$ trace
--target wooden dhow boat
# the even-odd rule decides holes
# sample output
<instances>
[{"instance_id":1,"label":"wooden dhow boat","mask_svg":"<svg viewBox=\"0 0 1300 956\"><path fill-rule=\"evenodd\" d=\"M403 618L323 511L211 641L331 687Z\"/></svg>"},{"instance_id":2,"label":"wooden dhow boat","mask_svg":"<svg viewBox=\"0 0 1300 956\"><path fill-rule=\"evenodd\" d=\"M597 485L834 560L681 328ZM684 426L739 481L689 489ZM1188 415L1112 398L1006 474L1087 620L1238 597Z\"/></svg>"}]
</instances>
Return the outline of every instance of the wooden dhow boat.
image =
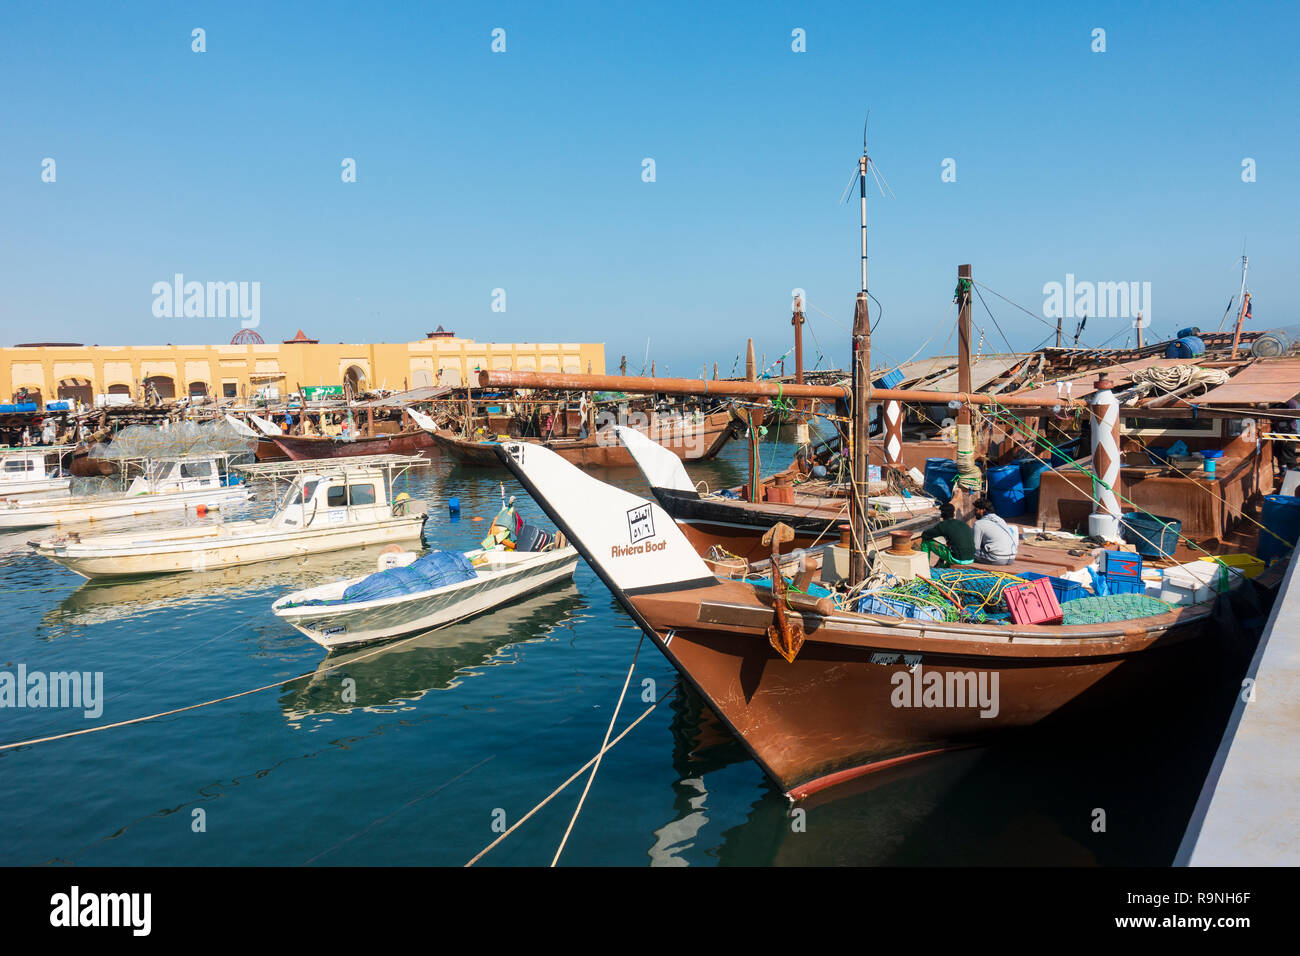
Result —
<instances>
[{"instance_id":1,"label":"wooden dhow boat","mask_svg":"<svg viewBox=\"0 0 1300 956\"><path fill-rule=\"evenodd\" d=\"M1073 625L1016 625L937 621L861 613L813 590L797 573L798 592L786 581L784 567L769 581L721 579L707 566L669 515L658 504L597 481L541 446L510 442L500 447L500 457L597 573L622 605L786 794L796 799L896 762L983 740L998 731L1027 727L1066 707L1101 706L1177 682L1176 654L1212 630L1212 602L1175 607L1139 620ZM826 549L794 557L810 578L820 573Z\"/></svg>"},{"instance_id":2,"label":"wooden dhow boat","mask_svg":"<svg viewBox=\"0 0 1300 956\"><path fill-rule=\"evenodd\" d=\"M403 495L390 500L391 483L404 469L425 460L409 456L376 456L337 463L264 463L236 467L248 477L286 480L289 486L274 515L266 519L215 523L191 527L88 536L67 534L31 543L36 552L89 579L207 571L317 553L419 540L427 514L426 504Z\"/></svg>"},{"instance_id":3,"label":"wooden dhow boat","mask_svg":"<svg viewBox=\"0 0 1300 956\"><path fill-rule=\"evenodd\" d=\"M301 461L344 458L385 454L408 455L421 455L436 447L435 440L423 429L410 429L389 434L362 435L350 438L335 436L304 436L282 435L268 436L268 440L272 443L290 460Z\"/></svg>"},{"instance_id":4,"label":"wooden dhow boat","mask_svg":"<svg viewBox=\"0 0 1300 956\"><path fill-rule=\"evenodd\" d=\"M635 426L639 430L684 461L702 461L714 458L740 426L731 409L724 408L707 413L650 414L648 424ZM550 448L567 460L582 467L634 467L633 458L619 440L613 425L605 425L582 437L563 437L511 439L535 443ZM439 449L463 465L482 467L500 467L496 449L499 439L469 437L421 422L432 436ZM546 380L544 373L538 380Z\"/></svg>"},{"instance_id":5,"label":"wooden dhow boat","mask_svg":"<svg viewBox=\"0 0 1300 956\"><path fill-rule=\"evenodd\" d=\"M971 266L958 267L959 365L955 392L900 390L875 386L871 373L867 282L866 187L869 159L864 148L858 171L862 211L861 280L853 317L851 389L785 386L785 399L846 400L845 456L851 477L848 542L781 555L795 529L778 522L761 536L771 556L765 566L748 563L734 576L706 563L662 506L584 474L544 447L512 441L496 452L649 637L789 798L801 798L893 764L1042 723L1050 716L1083 715L1112 710L1135 698L1195 694L1193 660L1225 660L1223 641L1240 617L1231 605L1244 573L1226 560L1225 541L1191 542L1166 519L1156 519L1161 570L1134 578L1131 531L1148 515L1121 512L1121 401L1103 372L1086 403L1056 389L1004 396L976 392L969 373ZM1035 552L1006 564L933 570L900 539L885 556L871 525L868 495L871 403L886 405L885 467L903 468L896 414L890 427L889 404L946 405L955 411L959 473L965 489L979 488L971 407L993 405L1000 420L1031 439L1039 437L1018 414L1087 412L1093 455L1069 465L1088 485L1087 536L1034 529ZM653 391L769 399L776 393L766 382L655 381ZM484 371L481 386L529 388L540 381L533 373ZM1058 577L1064 593L1082 576L1093 580L1094 597L1056 596ZM1178 564L1166 534L1185 552L1189 545L1211 560ZM1252 474L1273 484L1266 452L1253 457ZM563 388L608 387L590 376L565 376ZM649 475L652 485L681 484Z\"/></svg>"}]
</instances>

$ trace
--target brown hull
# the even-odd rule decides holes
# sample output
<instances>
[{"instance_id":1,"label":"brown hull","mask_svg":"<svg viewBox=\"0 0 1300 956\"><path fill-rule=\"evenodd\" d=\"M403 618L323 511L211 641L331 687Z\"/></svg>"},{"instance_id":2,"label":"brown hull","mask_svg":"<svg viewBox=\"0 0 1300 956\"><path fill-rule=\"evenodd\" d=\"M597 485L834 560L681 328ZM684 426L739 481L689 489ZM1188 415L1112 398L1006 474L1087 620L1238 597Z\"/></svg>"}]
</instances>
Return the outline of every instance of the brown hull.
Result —
<instances>
[{"instance_id":1,"label":"brown hull","mask_svg":"<svg viewBox=\"0 0 1300 956\"><path fill-rule=\"evenodd\" d=\"M270 438L262 438L258 440L255 450L255 460L259 462L274 461L282 461L288 458L281 449Z\"/></svg>"},{"instance_id":2,"label":"brown hull","mask_svg":"<svg viewBox=\"0 0 1300 956\"><path fill-rule=\"evenodd\" d=\"M1158 694L1162 678L1171 688L1180 675L1177 658L1204 629L1208 609L1190 608L1138 623L1014 628L972 624L949 625L890 619L890 627L843 615L801 615L809 637L793 663L787 663L769 646L766 631L774 613L742 585L724 581L715 587L632 597L636 610L652 625L664 653L788 795L796 799L902 760L975 743L999 732L1031 726L1064 709L1087 712L1137 693ZM916 680L908 666L919 658L920 675L935 674L947 685L951 673L990 683L997 674L997 714L982 717L979 706L895 706L902 683Z\"/></svg>"},{"instance_id":3,"label":"brown hull","mask_svg":"<svg viewBox=\"0 0 1300 956\"><path fill-rule=\"evenodd\" d=\"M729 411L714 412L697 423L690 423L684 428L655 422L645 431L653 439L685 461L699 461L714 458L732 435L733 420ZM631 455L611 431L603 430L583 439L558 438L549 441L533 438L510 439L527 443L543 445L573 464L586 468L631 468L636 466ZM495 450L497 443L468 440L448 431L440 430L433 435L439 448L456 458L461 464L486 467L502 467Z\"/></svg>"},{"instance_id":4,"label":"brown hull","mask_svg":"<svg viewBox=\"0 0 1300 956\"><path fill-rule=\"evenodd\" d=\"M307 460L350 457L366 455L389 454L418 455L426 452L436 446L432 436L422 430L345 440L328 437L287 436L271 436L270 440L291 460Z\"/></svg>"}]
</instances>

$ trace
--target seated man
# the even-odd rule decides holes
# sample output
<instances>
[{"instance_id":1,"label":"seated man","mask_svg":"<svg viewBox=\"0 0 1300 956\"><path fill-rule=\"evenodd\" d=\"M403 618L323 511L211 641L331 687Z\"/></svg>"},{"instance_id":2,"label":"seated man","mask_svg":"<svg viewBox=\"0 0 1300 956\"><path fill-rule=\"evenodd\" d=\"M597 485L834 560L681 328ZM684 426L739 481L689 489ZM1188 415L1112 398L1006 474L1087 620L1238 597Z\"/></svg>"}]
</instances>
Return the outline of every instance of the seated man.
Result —
<instances>
[{"instance_id":1,"label":"seated man","mask_svg":"<svg viewBox=\"0 0 1300 956\"><path fill-rule=\"evenodd\" d=\"M976 559L979 563L998 565L1009 565L1015 558L1018 551L1018 538L1016 534L1001 517L994 513L991 501L986 497L980 497L973 504L976 520L974 524L973 534Z\"/></svg>"},{"instance_id":2,"label":"seated man","mask_svg":"<svg viewBox=\"0 0 1300 956\"><path fill-rule=\"evenodd\" d=\"M974 535L970 527L955 517L955 507L950 503L944 503L940 508L941 522L923 532L921 550L937 556L940 566L973 564L975 556L975 546Z\"/></svg>"}]
</instances>

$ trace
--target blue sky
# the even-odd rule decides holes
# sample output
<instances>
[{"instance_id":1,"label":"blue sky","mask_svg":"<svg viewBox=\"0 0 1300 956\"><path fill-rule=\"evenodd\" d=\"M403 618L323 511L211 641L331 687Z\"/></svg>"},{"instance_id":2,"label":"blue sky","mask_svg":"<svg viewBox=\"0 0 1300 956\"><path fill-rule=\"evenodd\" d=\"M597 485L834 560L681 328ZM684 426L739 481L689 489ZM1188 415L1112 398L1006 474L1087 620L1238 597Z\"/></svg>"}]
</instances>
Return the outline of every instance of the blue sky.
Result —
<instances>
[{"instance_id":1,"label":"blue sky","mask_svg":"<svg viewBox=\"0 0 1300 956\"><path fill-rule=\"evenodd\" d=\"M303 330L325 341L411 341L439 324L481 341L605 341L611 370L623 353L639 372L648 340L660 374L691 375L716 361L728 373L750 334L770 361L790 347L790 290L808 290L810 364L844 365L858 270L857 203L837 204L860 150L863 113L870 107L869 149L897 196L869 195L871 290L884 306L873 349L896 360L944 348L957 264L971 262L976 279L1040 314L1046 281L1151 281L1154 331L1216 326L1239 284L1242 247L1249 254L1256 326L1293 324L1300 206L1295 177L1298 12L1287 5L981 4L85 4L8 4L0 14L0 344L43 339L108 344L225 342L240 326L228 318L155 319L151 286L182 272L188 280L261 282L261 333L270 342ZM1040 344L1049 326L985 293L985 299L1013 347ZM1094 319L1083 340L1123 344L1127 321ZM1004 343L977 301L974 315L994 350ZM357 183L340 181L343 158L356 159ZM207 52L191 52L192 28L205 29ZM41 182L43 158L56 159L56 182ZM490 51L495 27L506 29L506 53ZM1241 181L1243 158L1256 160L1257 182ZM956 182L940 181L944 158L956 160ZM791 51L793 29L806 30L806 53ZM493 289L506 289L506 312L491 311ZM1095 27L1106 30L1106 53L1091 51ZM645 157L655 159L656 182L641 181Z\"/></svg>"}]
</instances>

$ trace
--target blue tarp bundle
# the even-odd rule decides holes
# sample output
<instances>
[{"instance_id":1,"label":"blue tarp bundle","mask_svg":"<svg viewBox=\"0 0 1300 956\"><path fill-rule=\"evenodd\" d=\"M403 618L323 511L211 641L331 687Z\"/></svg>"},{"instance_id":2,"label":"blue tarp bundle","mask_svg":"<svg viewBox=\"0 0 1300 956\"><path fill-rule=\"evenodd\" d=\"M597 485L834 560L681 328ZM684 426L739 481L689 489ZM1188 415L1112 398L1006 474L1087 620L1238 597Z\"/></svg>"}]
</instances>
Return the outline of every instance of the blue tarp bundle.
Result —
<instances>
[{"instance_id":1,"label":"blue tarp bundle","mask_svg":"<svg viewBox=\"0 0 1300 956\"><path fill-rule=\"evenodd\" d=\"M474 578L476 574L468 558L461 552L447 551L427 553L408 566L389 569L372 574L347 588L342 596L345 603L369 601L438 588Z\"/></svg>"}]
</instances>

